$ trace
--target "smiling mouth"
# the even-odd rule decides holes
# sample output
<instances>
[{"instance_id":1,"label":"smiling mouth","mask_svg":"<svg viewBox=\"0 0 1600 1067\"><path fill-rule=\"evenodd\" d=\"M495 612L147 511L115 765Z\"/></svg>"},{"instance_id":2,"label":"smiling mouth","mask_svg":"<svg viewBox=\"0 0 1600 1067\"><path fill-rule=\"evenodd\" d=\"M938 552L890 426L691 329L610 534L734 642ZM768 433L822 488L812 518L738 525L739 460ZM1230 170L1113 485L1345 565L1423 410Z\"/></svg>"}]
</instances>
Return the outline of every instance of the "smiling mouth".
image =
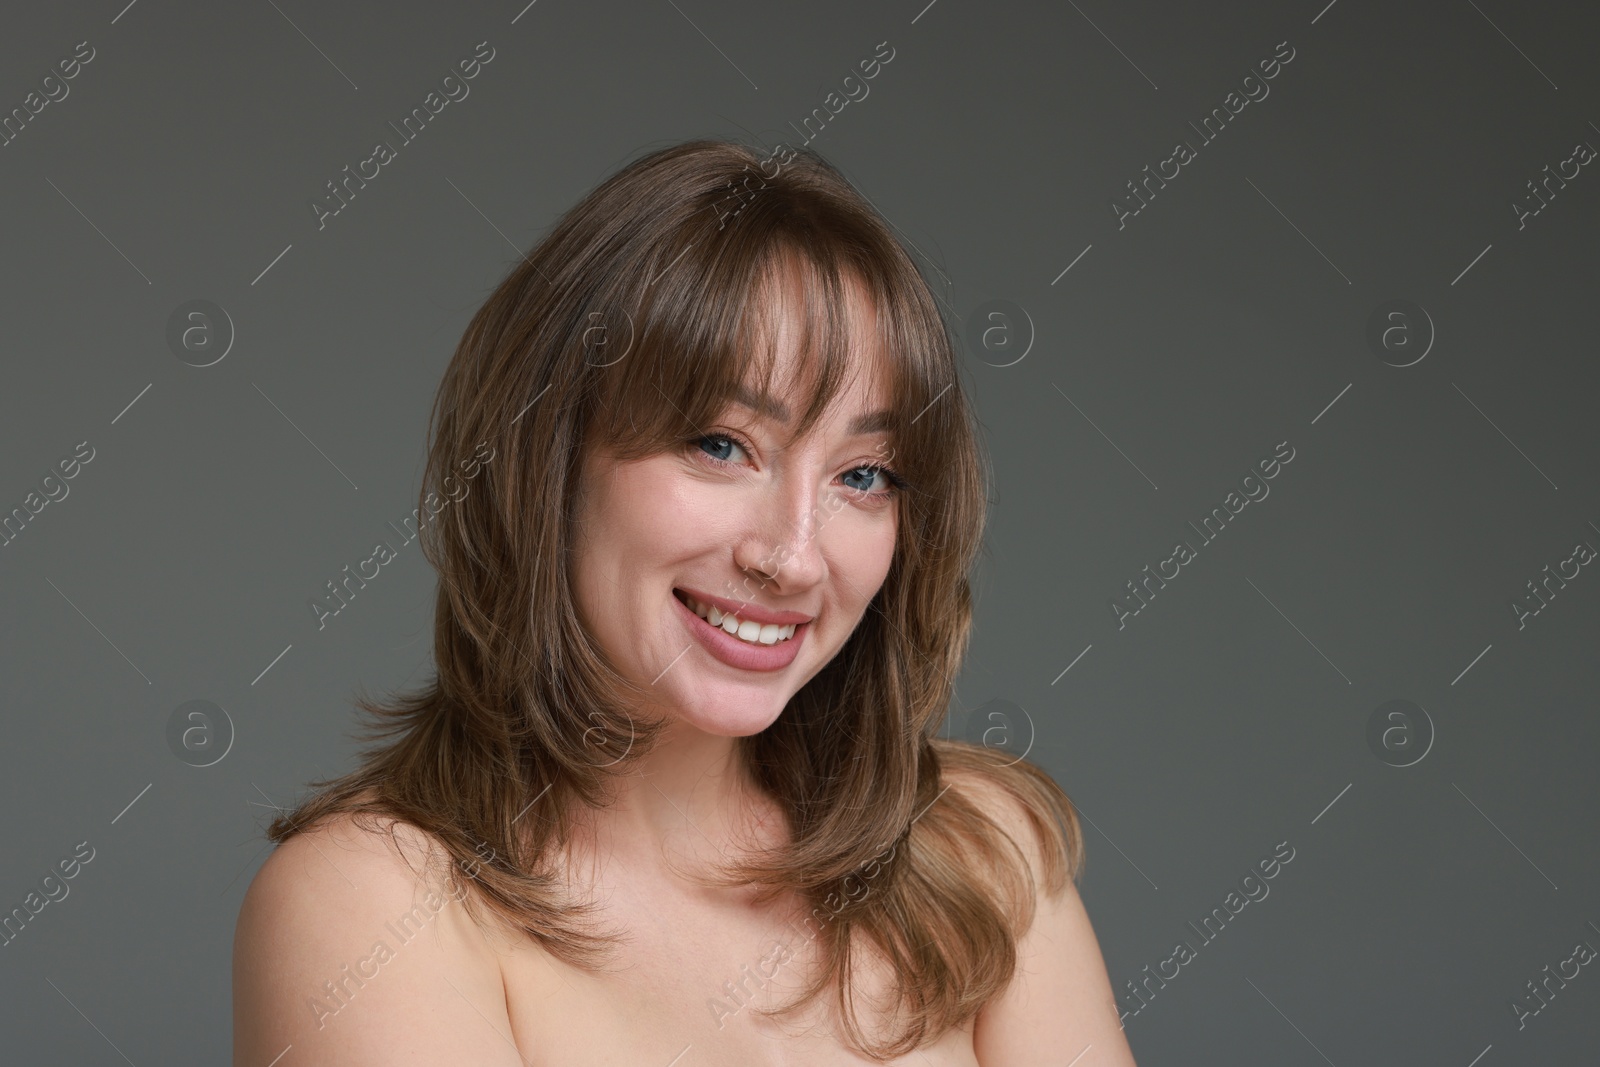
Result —
<instances>
[{"instance_id":1,"label":"smiling mouth","mask_svg":"<svg viewBox=\"0 0 1600 1067\"><path fill-rule=\"evenodd\" d=\"M797 628L796 624L779 625L775 624L762 624L749 620L740 619L736 614L725 613L716 607L706 605L675 588L672 594L692 611L711 625L740 640L753 645L773 645L792 639Z\"/></svg>"}]
</instances>

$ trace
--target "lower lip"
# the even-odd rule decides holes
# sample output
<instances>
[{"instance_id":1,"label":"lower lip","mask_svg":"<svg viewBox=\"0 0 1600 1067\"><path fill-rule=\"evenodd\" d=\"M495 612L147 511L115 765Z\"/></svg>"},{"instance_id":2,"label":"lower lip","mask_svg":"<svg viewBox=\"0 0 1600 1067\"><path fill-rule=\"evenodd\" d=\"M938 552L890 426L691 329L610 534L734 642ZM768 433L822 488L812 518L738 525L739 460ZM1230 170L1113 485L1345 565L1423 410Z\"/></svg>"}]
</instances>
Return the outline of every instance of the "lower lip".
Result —
<instances>
[{"instance_id":1,"label":"lower lip","mask_svg":"<svg viewBox=\"0 0 1600 1067\"><path fill-rule=\"evenodd\" d=\"M705 648L718 660L736 668L758 671L773 671L785 668L796 658L801 643L809 629L810 623L797 624L794 636L771 645L754 644L732 636L703 619L674 594L670 597L686 618L688 627Z\"/></svg>"}]
</instances>

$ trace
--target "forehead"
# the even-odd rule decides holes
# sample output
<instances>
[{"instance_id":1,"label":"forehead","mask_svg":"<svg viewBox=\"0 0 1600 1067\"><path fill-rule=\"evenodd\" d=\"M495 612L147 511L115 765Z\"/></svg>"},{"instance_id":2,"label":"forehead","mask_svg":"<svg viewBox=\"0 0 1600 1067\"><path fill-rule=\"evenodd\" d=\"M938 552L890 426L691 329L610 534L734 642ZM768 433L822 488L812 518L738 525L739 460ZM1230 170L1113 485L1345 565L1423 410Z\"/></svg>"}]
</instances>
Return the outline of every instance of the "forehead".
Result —
<instances>
[{"instance_id":1,"label":"forehead","mask_svg":"<svg viewBox=\"0 0 1600 1067\"><path fill-rule=\"evenodd\" d=\"M815 356L807 346L816 343L818 330L829 330L834 316L848 352L848 367L842 385L831 400L830 415L848 420L847 433L869 433L890 430L893 382L877 309L863 283L849 271L841 275L844 299L837 309L817 306L820 293L808 288L802 265L792 260L768 277L755 304L758 330L771 359L770 392L764 387L762 361L753 362L743 382L732 390L729 401L783 426L793 422L795 409L805 407L815 387Z\"/></svg>"},{"instance_id":2,"label":"forehead","mask_svg":"<svg viewBox=\"0 0 1600 1067\"><path fill-rule=\"evenodd\" d=\"M882 406L881 389L872 397L847 388L834 399L834 408L851 418L845 429L849 434L865 434L889 431L892 426L892 411ZM794 421L790 405L767 393L759 393L747 386L739 386L731 397L731 402L750 409L762 416L785 426Z\"/></svg>"}]
</instances>

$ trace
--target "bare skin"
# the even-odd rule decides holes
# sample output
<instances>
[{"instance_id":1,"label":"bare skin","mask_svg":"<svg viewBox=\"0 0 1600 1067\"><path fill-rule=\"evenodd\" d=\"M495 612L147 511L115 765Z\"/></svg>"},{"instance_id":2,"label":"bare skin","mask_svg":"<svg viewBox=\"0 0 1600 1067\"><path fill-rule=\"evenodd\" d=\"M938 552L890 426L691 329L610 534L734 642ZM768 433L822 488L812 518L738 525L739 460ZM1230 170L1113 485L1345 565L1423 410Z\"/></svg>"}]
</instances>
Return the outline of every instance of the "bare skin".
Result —
<instances>
[{"instance_id":1,"label":"bare skin","mask_svg":"<svg viewBox=\"0 0 1600 1067\"><path fill-rule=\"evenodd\" d=\"M855 1067L873 1062L846 1047L825 1004L774 1022L751 1010L787 999L813 960L793 900L758 906L736 890L694 890L656 864L610 855L575 881L607 902L605 918L631 935L611 972L593 975L567 965L518 932L475 926L441 879L424 873L428 843L420 832L401 826L401 848L340 818L287 841L271 855L249 890L235 939L235 1067L287 1067L296 1062L335 1065L470 1063L490 1067L639 1063L706 1067ZM974 1021L891 1063L929 1067L1019 1067L1075 1060L1075 1067L1135 1067L1117 1016L1098 944L1074 889L1052 898L1042 895L1034 923L1019 944L1019 976ZM957 785L993 812L1019 842L1031 841L1017 811L1008 810L976 781ZM880 970L863 972L868 991L882 992L889 977Z\"/></svg>"},{"instance_id":2,"label":"bare skin","mask_svg":"<svg viewBox=\"0 0 1600 1067\"><path fill-rule=\"evenodd\" d=\"M826 998L799 1015L769 1021L752 1009L788 1001L815 960L795 897L757 905L749 890L704 889L682 874L749 847L784 840L785 822L735 763L735 740L769 727L797 691L832 659L859 622L892 563L897 525L878 435L851 432L850 423L885 406L880 381L863 374L808 437L790 442L782 421L734 403L697 445L621 465L597 450L587 462L574 581L579 616L618 668L659 696L638 714L669 723L661 744L615 782L613 803L589 815L563 859L577 895L604 902L604 922L630 937L612 970L592 974L564 964L521 933L475 926L439 876L419 874L430 845L417 831L401 828L402 850L340 818L284 842L257 874L241 910L234 956L235 1060L237 1067L299 1064L668 1065L856 1065L876 1062L848 1049ZM971 1023L893 1062L922 1067L1019 1067L1069 1061L1087 1044L1079 1067L1132 1067L1097 944L1074 889L1046 901L1020 948L1022 974ZM684 585L720 596L750 573L769 575L753 603L814 617L792 663L777 669L749 670L721 661L696 640L672 590ZM1022 819L974 780L960 783L1024 842ZM795 288L779 336L780 381L796 363ZM892 975L871 967L859 973L868 990L887 991ZM857 291L852 321L870 325L872 310ZM793 388L778 398L797 410L804 394Z\"/></svg>"}]
</instances>

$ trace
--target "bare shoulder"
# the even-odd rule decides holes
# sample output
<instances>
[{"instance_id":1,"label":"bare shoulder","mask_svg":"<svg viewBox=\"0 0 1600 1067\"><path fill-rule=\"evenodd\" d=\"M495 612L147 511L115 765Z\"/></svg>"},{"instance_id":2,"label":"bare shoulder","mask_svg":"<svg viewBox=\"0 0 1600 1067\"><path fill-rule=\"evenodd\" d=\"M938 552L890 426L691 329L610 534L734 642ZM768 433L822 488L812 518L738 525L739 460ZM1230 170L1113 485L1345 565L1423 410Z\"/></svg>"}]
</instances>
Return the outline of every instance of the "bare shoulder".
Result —
<instances>
[{"instance_id":1,"label":"bare shoulder","mask_svg":"<svg viewBox=\"0 0 1600 1067\"><path fill-rule=\"evenodd\" d=\"M1077 886L1076 872L1081 869L1081 847L1069 801L1067 840L1050 827L1053 791L1041 769L1021 765L990 767L985 759L958 761L944 773L946 785L978 808L1015 843L1028 862L1035 893L1034 915L1017 942L1018 970L1011 983L981 1010L974 1025L974 1050L982 1067L1021 1067L1042 1062L1070 1060L1092 1048L1096 1054L1083 1060L1105 1067L1136 1067L1122 1027L1100 946Z\"/></svg>"},{"instance_id":2,"label":"bare shoulder","mask_svg":"<svg viewBox=\"0 0 1600 1067\"><path fill-rule=\"evenodd\" d=\"M945 759L942 774L945 789L956 793L974 806L1014 844L1026 861L1036 893L1054 898L1071 889L1082 862L1076 817L1067 797L1043 770L1024 762L996 761L987 753L980 757L970 750L977 746L962 746L959 759Z\"/></svg>"},{"instance_id":3,"label":"bare shoulder","mask_svg":"<svg viewBox=\"0 0 1600 1067\"><path fill-rule=\"evenodd\" d=\"M498 961L461 903L461 885L448 877L443 849L420 830L400 822L366 826L342 814L292 836L276 847L248 887L236 926L233 957L234 1063L266 1065L290 1046L321 1064L436 1063L460 1058L483 1064L515 1064L521 1059L511 1042Z\"/></svg>"}]
</instances>

